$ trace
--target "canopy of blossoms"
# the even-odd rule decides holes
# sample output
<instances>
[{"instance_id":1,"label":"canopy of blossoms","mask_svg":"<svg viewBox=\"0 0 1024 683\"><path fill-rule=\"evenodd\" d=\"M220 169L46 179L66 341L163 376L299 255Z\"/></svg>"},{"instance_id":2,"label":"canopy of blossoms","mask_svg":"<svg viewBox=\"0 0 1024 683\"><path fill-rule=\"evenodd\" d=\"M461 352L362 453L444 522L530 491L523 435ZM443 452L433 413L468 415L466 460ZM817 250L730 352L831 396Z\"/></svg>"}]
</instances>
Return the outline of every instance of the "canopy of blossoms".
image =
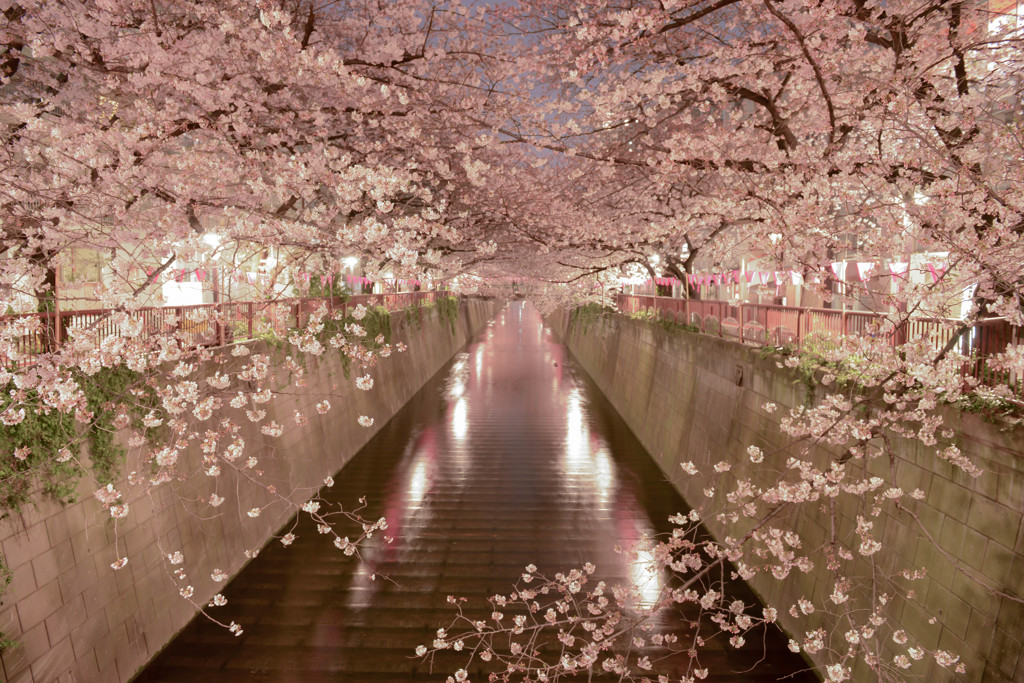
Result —
<instances>
[{"instance_id":1,"label":"canopy of blossoms","mask_svg":"<svg viewBox=\"0 0 1024 683\"><path fill-rule=\"evenodd\" d=\"M936 310L967 295L971 305L959 330L986 316L1024 324L1024 139L1020 125L1024 56L1016 14L995 14L984 4L945 0L521 0L504 4L463 0L208 0L6 0L0 3L0 303L8 313L51 312L62 305L59 274L81 249L101 255L103 278L75 305L103 309L115 326L78 329L67 344L39 349L32 363L9 364L0 374L7 392L0 418L11 429L35 411L66 415L88 425L98 417L83 388L98 372L134 372L110 405L135 403L152 390L146 428L168 425L186 446L203 432L196 426L227 403L260 422L259 404L271 398L266 357L237 352L234 368L198 383L198 366L211 352L182 345L173 334L141 337L137 309L159 301L159 281L186 262L204 270L225 253L264 263L262 285L342 272L354 257L368 274L432 283L460 278L468 290L505 293L509 279L528 279L545 306L600 297L625 276L674 278L699 296L692 274L731 271L745 254L756 256L767 270L798 274L808 287L854 242L860 263L905 262L912 251L943 252L942 274L890 292L886 310L896 317ZM847 444L855 457L868 456L873 438L914 416L929 440L942 430L921 412L964 390L953 358L911 350L859 369L863 381L892 395L893 411L867 425L848 402L829 401L790 422L791 434ZM300 351L317 353L332 343L365 368L393 349L368 337L358 318L336 322L322 309L288 339ZM19 340L53 318L7 316L0 324L0 355L17 361ZM64 446L47 453L4 455L38 471L77 461ZM148 441L143 429L131 443L147 451L157 473L174 467L178 450ZM97 495L116 519L129 514L120 493L104 486ZM211 438L245 463L229 420ZM223 394L236 378L252 388L231 398ZM850 664L841 656L828 674L841 681ZM1006 371L1024 371L1020 356L1002 358ZM946 457L970 473L973 466L948 450Z\"/></svg>"}]
</instances>

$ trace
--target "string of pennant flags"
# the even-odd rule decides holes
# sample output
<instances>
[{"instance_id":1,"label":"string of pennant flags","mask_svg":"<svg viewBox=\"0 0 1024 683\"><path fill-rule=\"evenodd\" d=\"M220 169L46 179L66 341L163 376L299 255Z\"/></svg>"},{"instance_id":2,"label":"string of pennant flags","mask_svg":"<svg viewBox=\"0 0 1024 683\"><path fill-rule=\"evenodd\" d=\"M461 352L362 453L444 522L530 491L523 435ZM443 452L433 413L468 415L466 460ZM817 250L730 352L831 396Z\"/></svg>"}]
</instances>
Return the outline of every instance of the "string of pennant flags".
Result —
<instances>
[{"instance_id":1,"label":"string of pennant flags","mask_svg":"<svg viewBox=\"0 0 1024 683\"><path fill-rule=\"evenodd\" d=\"M790 284L801 287L805 282L805 277L810 277L815 282L819 282L821 274L831 272L835 279L842 282L848 282L846 275L848 265L854 265L855 281L865 282L884 272L876 262L853 262L837 261L818 272L805 274L795 270L734 270L715 273L687 274L685 279L691 287L706 287L737 284L782 286ZM336 280L340 286L343 282L351 288L378 282L392 286L411 287L423 284L419 279L373 279L358 275L317 274L301 271L294 275L295 282L309 284L318 278L321 287L333 287ZM194 274L196 282L204 283L214 270L206 268L187 269L182 268L169 270L164 273L168 280L179 282L191 281ZM227 276L231 281L253 285L267 285L271 281L268 274L237 270L232 270ZM892 262L887 264L888 271L893 277L903 280L908 278L911 268L908 262ZM928 272L933 282L938 282L946 272L947 266L943 263L924 263L922 272ZM661 277L646 280L648 285L673 286L681 284L679 279L672 277ZM145 271L151 280L155 280L160 273L151 267ZM514 282L516 278L497 278Z\"/></svg>"},{"instance_id":2,"label":"string of pennant flags","mask_svg":"<svg viewBox=\"0 0 1024 683\"><path fill-rule=\"evenodd\" d=\"M371 285L378 281L389 285L410 286L419 286L423 283L417 279L387 279L375 280L364 276L327 274L317 276L321 287L332 287L336 279L340 286L343 282L351 287L358 285ZM166 271L166 276L169 281L182 282L192 281L193 274L197 282L203 283L212 274L213 270L204 268L189 269L181 268ZM227 274L228 279L234 282L267 285L270 281L269 274L235 270ZM308 284L315 281L314 274L307 272L297 272L294 281ZM158 274L154 268L147 268L147 274L151 281L156 279Z\"/></svg>"},{"instance_id":3,"label":"string of pennant flags","mask_svg":"<svg viewBox=\"0 0 1024 683\"><path fill-rule=\"evenodd\" d=\"M368 285L377 282L382 282L391 285L397 284L401 286L419 286L423 283L417 279L394 279L396 278L384 279L375 281L368 277L351 275L346 275L337 277L339 285L343 281L350 286L355 285ZM325 275L319 275L319 280L321 287L326 286L333 286L335 279L335 274L329 274ZM308 283L312 280L313 274L306 272L298 272L295 278L298 281Z\"/></svg>"},{"instance_id":4,"label":"string of pennant flags","mask_svg":"<svg viewBox=\"0 0 1024 683\"><path fill-rule=\"evenodd\" d=\"M763 286L772 284L779 286L791 284L801 287L805 282L805 274L795 270L770 271L766 270L733 270L716 273L686 274L686 280L689 285L695 287L705 287L738 284L759 285ZM847 264L854 264L856 281L865 282L876 276L876 269L881 276L882 272L876 262L848 262L841 261L831 263L829 270L837 281L850 282L846 277ZM889 274L896 278L906 280L910 272L910 264L906 262L887 263ZM923 268L930 274L932 282L936 282L943 277L947 269L944 263L926 263ZM673 286L682 283L678 278L651 278L647 282L663 286ZM809 274L814 282L819 281L819 273Z\"/></svg>"}]
</instances>

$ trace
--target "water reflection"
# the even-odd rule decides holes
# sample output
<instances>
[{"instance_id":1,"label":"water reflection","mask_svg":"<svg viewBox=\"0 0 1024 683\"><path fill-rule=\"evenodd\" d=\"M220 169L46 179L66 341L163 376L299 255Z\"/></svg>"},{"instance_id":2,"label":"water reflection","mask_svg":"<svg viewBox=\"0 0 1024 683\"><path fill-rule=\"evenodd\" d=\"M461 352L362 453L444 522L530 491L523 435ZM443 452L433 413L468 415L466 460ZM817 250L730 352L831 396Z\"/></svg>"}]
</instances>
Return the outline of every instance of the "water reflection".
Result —
<instances>
[{"instance_id":1,"label":"water reflection","mask_svg":"<svg viewBox=\"0 0 1024 683\"><path fill-rule=\"evenodd\" d=\"M633 589L629 609L643 611L655 604L667 578L655 568L652 546L642 542L667 529L667 517L685 506L619 418L579 372L533 309L518 301L507 308L396 416L336 478L338 483L327 495L350 508L361 495L370 502L365 517L387 516L394 542L364 553L361 560L343 557L309 524L301 520L291 549L272 542L225 591L230 603L218 617L243 623L246 635L236 639L202 620L192 623L139 680L181 681L206 676L217 681L351 681L442 680L466 659L460 655L438 661L441 671L430 672L410 654L453 618L445 596L467 596L467 613L490 614L485 597L509 588L529 562L548 575L593 562L602 578ZM749 675L729 672L750 669L764 654L759 646L746 653L712 649L707 661L721 680L749 680ZM771 679L801 667L778 637L769 640Z\"/></svg>"},{"instance_id":2,"label":"water reflection","mask_svg":"<svg viewBox=\"0 0 1024 683\"><path fill-rule=\"evenodd\" d=\"M656 562L654 552L650 548L639 547L630 552L629 577L633 595L631 606L641 610L648 610L654 607L658 602L665 586L666 576Z\"/></svg>"},{"instance_id":3,"label":"water reflection","mask_svg":"<svg viewBox=\"0 0 1024 683\"><path fill-rule=\"evenodd\" d=\"M461 397L456 400L452 413L452 422L451 420L452 432L457 442L461 442L465 440L469 428L468 417L468 401L465 397Z\"/></svg>"}]
</instances>

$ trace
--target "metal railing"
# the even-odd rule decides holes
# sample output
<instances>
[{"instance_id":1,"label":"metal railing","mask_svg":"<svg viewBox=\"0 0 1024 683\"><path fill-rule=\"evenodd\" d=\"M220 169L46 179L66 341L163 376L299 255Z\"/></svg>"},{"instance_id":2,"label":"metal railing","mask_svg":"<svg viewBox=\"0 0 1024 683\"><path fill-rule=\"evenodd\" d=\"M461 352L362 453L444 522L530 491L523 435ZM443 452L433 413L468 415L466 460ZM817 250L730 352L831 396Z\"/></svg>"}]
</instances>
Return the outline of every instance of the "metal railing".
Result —
<instances>
[{"instance_id":1,"label":"metal railing","mask_svg":"<svg viewBox=\"0 0 1024 683\"><path fill-rule=\"evenodd\" d=\"M616 296L618 311L629 314L644 312L682 324L693 325L702 333L763 346L805 345L808 339L840 338L850 336L871 337L881 344L894 349L910 341L926 340L937 354L960 334L952 349L970 359L965 365L963 373L991 386L1007 385L1018 399L1024 398L1024 378L991 368L986 361L991 355L1004 352L1008 347L1024 343L1023 331L1002 318L983 320L963 331L961 320L915 317L899 321L880 313L745 303L733 305L726 301L680 299L647 295L620 295Z\"/></svg>"},{"instance_id":2,"label":"metal railing","mask_svg":"<svg viewBox=\"0 0 1024 683\"><path fill-rule=\"evenodd\" d=\"M435 301L449 293L434 291L411 292L352 296L344 300L340 298L296 298L276 300L214 303L197 305L141 308L127 314L132 324L141 326L141 330L131 336L138 338L173 335L185 347L225 345L232 342L250 340L272 333L283 337L289 330L301 327L320 306L326 305L330 314L346 311L359 305L380 305L391 311ZM123 334L114 310L108 309L83 310L30 313L0 317L0 327L19 326L9 338L14 343L8 354L0 350L0 365L7 366L14 362L20 365L30 364L36 355L57 350L74 335L87 334L98 343Z\"/></svg>"}]
</instances>

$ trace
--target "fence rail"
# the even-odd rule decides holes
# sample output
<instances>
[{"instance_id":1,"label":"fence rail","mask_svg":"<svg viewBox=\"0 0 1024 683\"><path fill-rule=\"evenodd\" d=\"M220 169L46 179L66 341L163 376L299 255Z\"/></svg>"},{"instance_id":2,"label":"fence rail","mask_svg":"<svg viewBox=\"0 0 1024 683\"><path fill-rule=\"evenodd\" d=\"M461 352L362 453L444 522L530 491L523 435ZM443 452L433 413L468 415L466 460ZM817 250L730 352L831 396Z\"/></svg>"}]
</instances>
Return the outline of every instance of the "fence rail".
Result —
<instances>
[{"instance_id":1,"label":"fence rail","mask_svg":"<svg viewBox=\"0 0 1024 683\"><path fill-rule=\"evenodd\" d=\"M331 314L372 303L394 310L435 301L448 293L433 291L350 296L344 300L340 298L298 298L262 301L226 302L199 305L143 308L129 313L130 324L141 328L134 336L142 338L174 334L184 346L212 346L254 339L270 332L282 337L289 329L300 328L321 305L326 305ZM7 366L13 362L22 365L31 364L33 356L58 349L74 335L86 332L98 342L123 333L110 308L61 312L42 312L0 317L0 327L21 326L12 337L13 346L8 354L0 350L0 365Z\"/></svg>"},{"instance_id":2,"label":"fence rail","mask_svg":"<svg viewBox=\"0 0 1024 683\"><path fill-rule=\"evenodd\" d=\"M894 349L910 341L926 340L937 353L951 343L961 328L961 321L941 318L913 318L896 323L890 317L879 313L743 303L732 305L727 301L678 299L667 297L621 294L616 296L618 309L624 313L644 312L684 324L694 325L703 333L758 345L804 345L809 338L866 336ZM969 358L963 373L991 386L1007 385L1018 401L1024 399L1024 379L1014 374L995 370L988 365L987 359L994 354L1003 353L1008 347L1024 344L1024 331L1001 318L982 320L963 332L951 349Z\"/></svg>"}]
</instances>

